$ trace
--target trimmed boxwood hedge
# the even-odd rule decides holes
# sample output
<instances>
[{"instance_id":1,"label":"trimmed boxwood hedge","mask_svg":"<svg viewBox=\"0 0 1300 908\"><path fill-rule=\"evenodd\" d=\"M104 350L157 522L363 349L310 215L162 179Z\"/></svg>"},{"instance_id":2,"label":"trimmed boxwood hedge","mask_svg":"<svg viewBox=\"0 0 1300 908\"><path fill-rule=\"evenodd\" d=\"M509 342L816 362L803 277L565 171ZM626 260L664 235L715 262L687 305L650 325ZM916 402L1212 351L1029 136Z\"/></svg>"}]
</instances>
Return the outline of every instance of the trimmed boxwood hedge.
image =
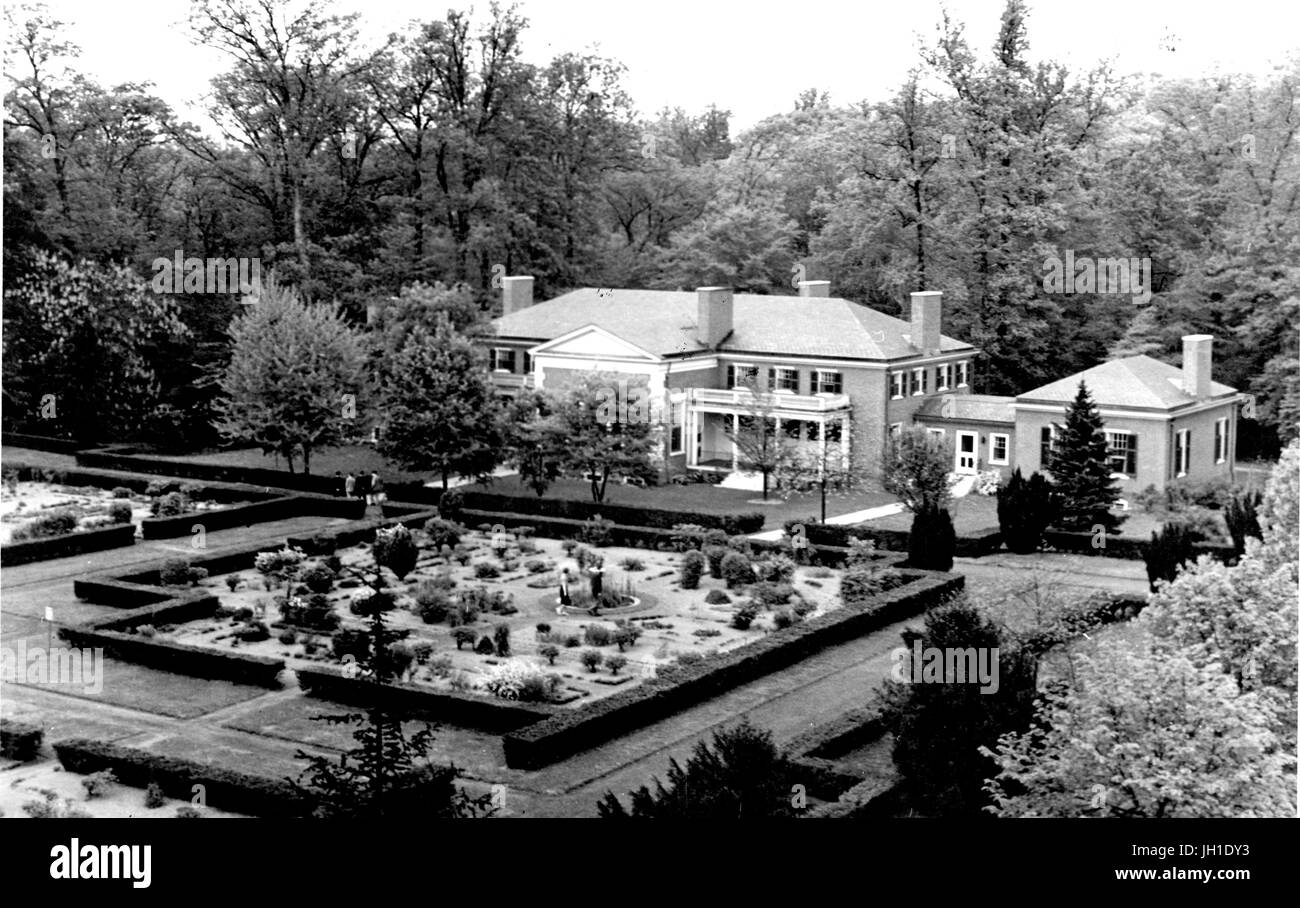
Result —
<instances>
[{"instance_id":1,"label":"trimmed boxwood hedge","mask_svg":"<svg viewBox=\"0 0 1300 908\"><path fill-rule=\"evenodd\" d=\"M879 549L900 552L908 552L910 532L857 525L836 525L789 520L785 522L787 532L792 525L803 523L807 540L820 548L827 546L848 549L851 539L873 540ZM962 533L957 536L955 555L962 557L979 557L997 552L1002 548L1001 530L993 526Z\"/></svg>"},{"instance_id":2,"label":"trimmed boxwood hedge","mask_svg":"<svg viewBox=\"0 0 1300 908\"><path fill-rule=\"evenodd\" d=\"M1044 550L1066 552L1132 560L1144 560L1144 551L1150 540L1122 536L1111 533L1106 535L1104 548L1094 546L1094 535L1089 532L1071 532L1049 529L1044 535ZM1197 543L1192 546L1195 558L1206 553L1225 563L1230 563L1237 555L1232 545L1217 545L1206 543Z\"/></svg>"},{"instance_id":3,"label":"trimmed boxwood hedge","mask_svg":"<svg viewBox=\"0 0 1300 908\"><path fill-rule=\"evenodd\" d=\"M689 666L676 666L662 671L658 677L576 711L566 712L505 736L503 741L508 767L535 769L595 746L747 682L787 666L826 647L852 639L928 609L963 589L965 579L959 575L903 570L911 581L899 588L768 635L744 647Z\"/></svg>"},{"instance_id":4,"label":"trimmed boxwood hedge","mask_svg":"<svg viewBox=\"0 0 1300 908\"><path fill-rule=\"evenodd\" d=\"M4 758L26 762L35 759L39 754L43 739L43 728L28 723L9 719L0 719L0 753Z\"/></svg>"},{"instance_id":5,"label":"trimmed boxwood hedge","mask_svg":"<svg viewBox=\"0 0 1300 908\"><path fill-rule=\"evenodd\" d=\"M669 530L680 523L722 529L730 535L743 535L761 531L767 516L758 512L729 515L722 515L680 510L621 505L531 496L517 496L471 491L464 493L464 506L467 510L501 512L584 521L599 516L618 525Z\"/></svg>"},{"instance_id":6,"label":"trimmed boxwood hedge","mask_svg":"<svg viewBox=\"0 0 1300 908\"><path fill-rule=\"evenodd\" d=\"M53 747L63 767L69 772L88 774L111 769L120 783L140 788L156 783L166 796L188 802L193 798L195 785L203 785L206 805L232 812L270 818L289 818L307 815L312 809L311 803L286 780L225 769L212 765L105 742L82 739L69 739L55 743Z\"/></svg>"},{"instance_id":7,"label":"trimmed boxwood hedge","mask_svg":"<svg viewBox=\"0 0 1300 908\"><path fill-rule=\"evenodd\" d=\"M181 460L166 460L133 454L130 447L111 449L82 450L75 452L78 465L97 468L218 482L239 483L271 489L285 489L330 495L334 494L337 481L331 476L294 473L272 469L197 463Z\"/></svg>"},{"instance_id":8,"label":"trimmed boxwood hedge","mask_svg":"<svg viewBox=\"0 0 1300 908\"><path fill-rule=\"evenodd\" d=\"M0 445L65 454L75 454L79 447L80 443L73 439L26 434L6 431L0 434Z\"/></svg>"},{"instance_id":9,"label":"trimmed boxwood hedge","mask_svg":"<svg viewBox=\"0 0 1300 908\"><path fill-rule=\"evenodd\" d=\"M102 647L108 656L178 674L243 683L274 689L280 686L275 677L286 667L282 659L228 651L218 651L110 630L95 630L73 627L60 630L61 638L78 647Z\"/></svg>"},{"instance_id":10,"label":"trimmed boxwood hedge","mask_svg":"<svg viewBox=\"0 0 1300 908\"><path fill-rule=\"evenodd\" d=\"M13 566L134 545L136 528L132 523L111 526L0 546L0 565Z\"/></svg>"},{"instance_id":11,"label":"trimmed boxwood hedge","mask_svg":"<svg viewBox=\"0 0 1300 908\"><path fill-rule=\"evenodd\" d=\"M143 519L141 523L142 536L146 539L158 539L189 535L195 524L201 524L206 532L303 516L329 516L357 520L364 518L366 506L363 500L300 495L280 497L227 508L189 512L175 516Z\"/></svg>"},{"instance_id":12,"label":"trimmed boxwood hedge","mask_svg":"<svg viewBox=\"0 0 1300 908\"><path fill-rule=\"evenodd\" d=\"M387 709L405 714L418 713L434 721L442 721L495 734L510 732L558 714L558 708L545 704L530 704L498 700L453 692L438 692L413 684L399 682L380 684L361 679L349 679L337 671L298 670L297 675L300 686L310 695L345 704L366 707L378 704Z\"/></svg>"}]
</instances>

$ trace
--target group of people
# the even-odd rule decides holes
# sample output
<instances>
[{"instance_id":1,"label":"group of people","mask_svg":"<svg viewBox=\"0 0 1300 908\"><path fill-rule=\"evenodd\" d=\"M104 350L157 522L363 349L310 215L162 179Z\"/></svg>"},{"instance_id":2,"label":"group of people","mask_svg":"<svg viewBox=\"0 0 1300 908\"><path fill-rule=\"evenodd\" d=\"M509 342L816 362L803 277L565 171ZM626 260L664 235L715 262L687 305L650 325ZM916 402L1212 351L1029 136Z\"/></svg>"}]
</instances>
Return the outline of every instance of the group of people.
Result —
<instances>
[{"instance_id":1,"label":"group of people","mask_svg":"<svg viewBox=\"0 0 1300 908\"><path fill-rule=\"evenodd\" d=\"M335 472L336 493L346 498L363 497L368 505L382 503L385 499L382 482L377 471L373 471L368 476L363 473L359 476L350 471L344 476L339 470Z\"/></svg>"},{"instance_id":2,"label":"group of people","mask_svg":"<svg viewBox=\"0 0 1300 908\"><path fill-rule=\"evenodd\" d=\"M572 605L572 600L570 586L572 580L569 567L565 566L561 569L559 577L559 603L561 607ZM597 604L603 591L603 571L601 565L597 564L589 568L587 572L589 574L592 600Z\"/></svg>"}]
</instances>

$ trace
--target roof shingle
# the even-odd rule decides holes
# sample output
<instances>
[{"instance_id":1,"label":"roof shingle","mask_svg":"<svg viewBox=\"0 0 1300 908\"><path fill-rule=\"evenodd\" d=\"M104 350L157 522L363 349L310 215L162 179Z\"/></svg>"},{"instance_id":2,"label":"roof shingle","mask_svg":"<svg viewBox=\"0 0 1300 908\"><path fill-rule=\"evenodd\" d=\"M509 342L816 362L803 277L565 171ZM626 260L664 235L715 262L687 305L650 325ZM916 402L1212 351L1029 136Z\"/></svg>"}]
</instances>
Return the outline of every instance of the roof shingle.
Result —
<instances>
[{"instance_id":1,"label":"roof shingle","mask_svg":"<svg viewBox=\"0 0 1300 908\"><path fill-rule=\"evenodd\" d=\"M1182 369L1144 355L1140 355L1107 362L1019 395L1015 401L1024 403L1037 402L1068 403L1074 399L1081 379L1086 383L1093 401L1099 407L1122 407L1167 410L1175 409L1197 402L1195 398L1182 389ZM1211 382L1211 397L1236 395L1236 389L1216 382Z\"/></svg>"}]
</instances>

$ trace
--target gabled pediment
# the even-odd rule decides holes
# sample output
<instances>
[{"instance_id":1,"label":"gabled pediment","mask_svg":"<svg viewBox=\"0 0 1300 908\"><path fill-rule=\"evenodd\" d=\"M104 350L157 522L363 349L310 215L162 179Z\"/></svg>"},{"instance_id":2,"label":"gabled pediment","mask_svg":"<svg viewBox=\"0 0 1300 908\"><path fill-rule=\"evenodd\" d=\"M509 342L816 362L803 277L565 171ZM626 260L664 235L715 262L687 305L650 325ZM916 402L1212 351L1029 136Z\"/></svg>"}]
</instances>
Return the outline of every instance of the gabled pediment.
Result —
<instances>
[{"instance_id":1,"label":"gabled pediment","mask_svg":"<svg viewBox=\"0 0 1300 908\"><path fill-rule=\"evenodd\" d=\"M547 356L574 357L604 360L633 361L656 363L661 361L661 357L626 341L612 333L595 325L587 325L530 349L532 357Z\"/></svg>"}]
</instances>

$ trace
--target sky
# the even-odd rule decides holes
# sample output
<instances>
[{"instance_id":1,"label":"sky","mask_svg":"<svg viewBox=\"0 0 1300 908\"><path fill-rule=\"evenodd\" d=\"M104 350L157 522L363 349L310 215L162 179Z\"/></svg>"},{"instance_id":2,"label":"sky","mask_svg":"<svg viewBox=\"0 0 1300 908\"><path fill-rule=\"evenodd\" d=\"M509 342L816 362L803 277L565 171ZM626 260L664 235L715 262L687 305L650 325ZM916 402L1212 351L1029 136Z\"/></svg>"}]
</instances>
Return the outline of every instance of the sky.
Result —
<instances>
[{"instance_id":1,"label":"sky","mask_svg":"<svg viewBox=\"0 0 1300 908\"><path fill-rule=\"evenodd\" d=\"M812 87L829 91L832 103L885 100L918 62L918 46L932 39L945 6L953 18L966 23L968 41L982 54L995 36L1004 0L859 0L797 0L778 3L767 0L523 0L518 4L530 21L523 45L525 59L542 65L560 52L593 50L622 62L628 70L624 85L641 115L649 115L668 105L697 112L712 103L733 112L733 134L770 115L789 110L800 91ZM1192 77L1219 70L1266 77L1291 57L1300 56L1300 4L1293 0L1254 0L1169 2L1145 0L1030 0L1030 58L1060 62L1080 71L1108 58L1120 73ZM80 68L106 86L125 81L152 81L156 94L199 123L209 79L226 66L220 53L193 45L184 26L189 4L184 0L134 0L128 4L98 0L46 0L51 14L69 24L68 38L83 48ZM411 20L438 17L451 5L487 12L487 0L460 3L405 0L335 0L337 12L361 12L363 37L374 42Z\"/></svg>"}]
</instances>

